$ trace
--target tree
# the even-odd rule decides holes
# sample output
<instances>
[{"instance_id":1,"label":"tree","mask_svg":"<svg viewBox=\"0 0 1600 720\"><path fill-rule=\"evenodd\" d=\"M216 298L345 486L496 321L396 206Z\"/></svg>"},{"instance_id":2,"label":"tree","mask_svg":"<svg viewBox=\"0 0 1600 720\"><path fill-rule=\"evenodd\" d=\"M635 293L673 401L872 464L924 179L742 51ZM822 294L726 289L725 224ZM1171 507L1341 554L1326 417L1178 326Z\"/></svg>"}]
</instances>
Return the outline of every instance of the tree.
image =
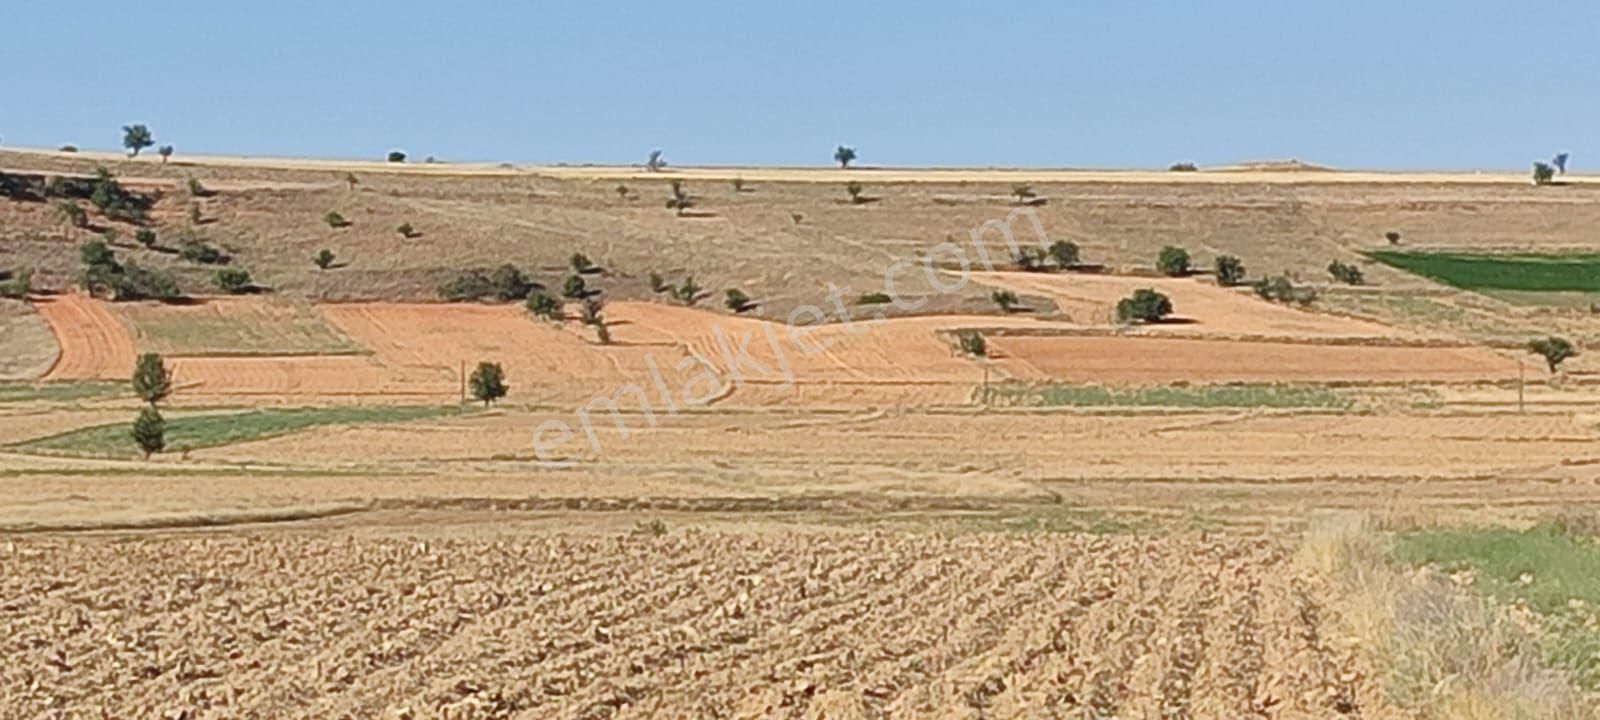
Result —
<instances>
[{"instance_id":1,"label":"tree","mask_svg":"<svg viewBox=\"0 0 1600 720\"><path fill-rule=\"evenodd\" d=\"M662 150L658 149L654 149L650 153L645 167L648 172L658 172L668 164L664 159Z\"/></svg>"},{"instance_id":2,"label":"tree","mask_svg":"<svg viewBox=\"0 0 1600 720\"><path fill-rule=\"evenodd\" d=\"M347 172L345 178L344 178L350 192L355 192L359 181L358 177L352 172Z\"/></svg>"},{"instance_id":3,"label":"tree","mask_svg":"<svg viewBox=\"0 0 1600 720\"><path fill-rule=\"evenodd\" d=\"M1551 164L1554 165L1559 174L1565 175L1567 163L1569 156L1565 151L1554 156Z\"/></svg>"},{"instance_id":4,"label":"tree","mask_svg":"<svg viewBox=\"0 0 1600 720\"><path fill-rule=\"evenodd\" d=\"M584 254L580 252L572 255L570 259L570 263L575 272L582 274L588 274L599 270L590 259Z\"/></svg>"},{"instance_id":5,"label":"tree","mask_svg":"<svg viewBox=\"0 0 1600 720\"><path fill-rule=\"evenodd\" d=\"M157 150L162 159L162 163L165 164L168 162L174 151L174 147L171 145L163 145Z\"/></svg>"},{"instance_id":6,"label":"tree","mask_svg":"<svg viewBox=\"0 0 1600 720\"><path fill-rule=\"evenodd\" d=\"M186 183L189 194L193 197L205 197L207 192L200 180L194 177L189 177Z\"/></svg>"},{"instance_id":7,"label":"tree","mask_svg":"<svg viewBox=\"0 0 1600 720\"><path fill-rule=\"evenodd\" d=\"M679 286L670 289L669 292L673 297L688 306L692 306L696 304L700 298L700 294L704 288L696 282L693 275L689 275Z\"/></svg>"},{"instance_id":8,"label":"tree","mask_svg":"<svg viewBox=\"0 0 1600 720\"><path fill-rule=\"evenodd\" d=\"M131 436L147 461L152 454L165 450L165 422L159 412L151 405L143 408L132 426Z\"/></svg>"},{"instance_id":9,"label":"tree","mask_svg":"<svg viewBox=\"0 0 1600 720\"><path fill-rule=\"evenodd\" d=\"M1545 360L1552 375L1556 372L1561 363L1577 354L1572 344L1566 339L1554 336L1530 341L1527 346L1529 352L1542 356Z\"/></svg>"},{"instance_id":10,"label":"tree","mask_svg":"<svg viewBox=\"0 0 1600 720\"><path fill-rule=\"evenodd\" d=\"M201 240L194 238L188 238L181 242L178 252L179 259L200 264L209 264L214 265L227 264L232 259L221 250Z\"/></svg>"},{"instance_id":11,"label":"tree","mask_svg":"<svg viewBox=\"0 0 1600 720\"><path fill-rule=\"evenodd\" d=\"M983 335L977 332L965 332L958 335L958 341L963 352L974 357L987 357L986 341Z\"/></svg>"},{"instance_id":12,"label":"tree","mask_svg":"<svg viewBox=\"0 0 1600 720\"><path fill-rule=\"evenodd\" d=\"M659 272L651 271L648 277L648 283L652 292L659 294L669 292L673 288Z\"/></svg>"},{"instance_id":13,"label":"tree","mask_svg":"<svg viewBox=\"0 0 1600 720\"><path fill-rule=\"evenodd\" d=\"M1189 274L1191 270L1191 261L1189 253L1183 248L1169 245L1162 248L1158 255L1156 266L1157 270L1165 275L1173 277L1181 277Z\"/></svg>"},{"instance_id":14,"label":"tree","mask_svg":"<svg viewBox=\"0 0 1600 720\"><path fill-rule=\"evenodd\" d=\"M1130 297L1120 301L1116 308L1117 317L1120 322L1140 321L1145 322L1157 322L1171 313L1173 309L1169 297L1152 289L1137 289Z\"/></svg>"},{"instance_id":15,"label":"tree","mask_svg":"<svg viewBox=\"0 0 1600 720\"><path fill-rule=\"evenodd\" d=\"M1010 312L1020 305L1020 299L1014 292L1007 290L997 290L991 293L991 300L1004 312Z\"/></svg>"},{"instance_id":16,"label":"tree","mask_svg":"<svg viewBox=\"0 0 1600 720\"><path fill-rule=\"evenodd\" d=\"M614 189L620 200L626 201L629 197L630 193L630 189L624 184L619 184Z\"/></svg>"},{"instance_id":17,"label":"tree","mask_svg":"<svg viewBox=\"0 0 1600 720\"><path fill-rule=\"evenodd\" d=\"M728 308L736 313L743 313L755 307L756 305L747 294L737 288L731 288L726 291L725 304Z\"/></svg>"},{"instance_id":18,"label":"tree","mask_svg":"<svg viewBox=\"0 0 1600 720\"><path fill-rule=\"evenodd\" d=\"M200 203L193 203L189 206L188 215L188 220L191 225L199 225L202 221L202 213Z\"/></svg>"},{"instance_id":19,"label":"tree","mask_svg":"<svg viewBox=\"0 0 1600 720\"><path fill-rule=\"evenodd\" d=\"M397 227L396 232L406 239L411 239L417 236L417 233L415 229L409 222L405 222Z\"/></svg>"},{"instance_id":20,"label":"tree","mask_svg":"<svg viewBox=\"0 0 1600 720\"><path fill-rule=\"evenodd\" d=\"M1235 256L1229 255L1220 255L1215 260L1215 274L1219 283L1225 286L1236 286L1242 283L1246 274L1246 269L1241 260Z\"/></svg>"},{"instance_id":21,"label":"tree","mask_svg":"<svg viewBox=\"0 0 1600 720\"><path fill-rule=\"evenodd\" d=\"M13 274L0 273L0 297L21 300L25 300L32 290L31 280L32 276L32 270L23 270Z\"/></svg>"},{"instance_id":22,"label":"tree","mask_svg":"<svg viewBox=\"0 0 1600 720\"><path fill-rule=\"evenodd\" d=\"M1350 285L1364 285L1364 274L1358 266L1344 263L1338 260L1332 260L1327 268L1331 276L1340 282Z\"/></svg>"},{"instance_id":23,"label":"tree","mask_svg":"<svg viewBox=\"0 0 1600 720\"><path fill-rule=\"evenodd\" d=\"M229 294L237 295L249 293L253 288L252 279L248 271L238 268L224 268L217 271L214 276L214 282L218 288Z\"/></svg>"},{"instance_id":24,"label":"tree","mask_svg":"<svg viewBox=\"0 0 1600 720\"><path fill-rule=\"evenodd\" d=\"M671 181L671 189L672 197L668 199L666 206L671 209L675 210L677 215L682 216L687 209L693 206L694 203L692 197L687 193L681 180L675 179Z\"/></svg>"},{"instance_id":25,"label":"tree","mask_svg":"<svg viewBox=\"0 0 1600 720\"><path fill-rule=\"evenodd\" d=\"M487 406L506 395L509 387L505 382L505 375L502 367L499 363L480 362L469 379L469 387L474 398L483 402Z\"/></svg>"},{"instance_id":26,"label":"tree","mask_svg":"<svg viewBox=\"0 0 1600 720\"><path fill-rule=\"evenodd\" d=\"M131 380L132 388L139 398L150 405L154 405L168 397L172 390L172 373L165 367L163 357L156 353L146 353L139 356Z\"/></svg>"},{"instance_id":27,"label":"tree","mask_svg":"<svg viewBox=\"0 0 1600 720\"><path fill-rule=\"evenodd\" d=\"M75 228L85 228L88 224L88 216L86 211L80 206L69 200L60 200L57 204L58 215L71 226Z\"/></svg>"},{"instance_id":28,"label":"tree","mask_svg":"<svg viewBox=\"0 0 1600 720\"><path fill-rule=\"evenodd\" d=\"M405 163L407 156L405 152L397 150L391 150L386 157L387 161L391 163Z\"/></svg>"},{"instance_id":29,"label":"tree","mask_svg":"<svg viewBox=\"0 0 1600 720\"><path fill-rule=\"evenodd\" d=\"M560 320L562 315L562 306L560 301L543 293L533 293L527 298L526 307L528 311L537 317L548 320Z\"/></svg>"},{"instance_id":30,"label":"tree","mask_svg":"<svg viewBox=\"0 0 1600 720\"><path fill-rule=\"evenodd\" d=\"M843 145L838 145L833 155L833 159L840 164L842 169L848 169L850 163L858 158L858 154L855 148Z\"/></svg>"},{"instance_id":31,"label":"tree","mask_svg":"<svg viewBox=\"0 0 1600 720\"><path fill-rule=\"evenodd\" d=\"M1017 198L1019 203L1025 203L1036 198L1037 194L1030 185L1023 183L1013 184L1012 193Z\"/></svg>"},{"instance_id":32,"label":"tree","mask_svg":"<svg viewBox=\"0 0 1600 720\"><path fill-rule=\"evenodd\" d=\"M1400 233L1396 231L1389 231L1385 233L1385 238L1391 246L1400 244L1402 238Z\"/></svg>"},{"instance_id":33,"label":"tree","mask_svg":"<svg viewBox=\"0 0 1600 720\"><path fill-rule=\"evenodd\" d=\"M740 193L745 192L746 189L745 182L742 177L735 176L731 182L734 193Z\"/></svg>"},{"instance_id":34,"label":"tree","mask_svg":"<svg viewBox=\"0 0 1600 720\"><path fill-rule=\"evenodd\" d=\"M322 249L314 258L314 264L321 270L326 271L332 267L336 258L334 253L329 249Z\"/></svg>"},{"instance_id":35,"label":"tree","mask_svg":"<svg viewBox=\"0 0 1600 720\"><path fill-rule=\"evenodd\" d=\"M153 135L147 126L143 124L135 124L133 125L123 126L123 144L131 156L136 158L141 150L154 144Z\"/></svg>"},{"instance_id":36,"label":"tree","mask_svg":"<svg viewBox=\"0 0 1600 720\"><path fill-rule=\"evenodd\" d=\"M507 302L524 298L536 285L518 268L514 264L506 263L496 268L489 277L493 297L497 300Z\"/></svg>"},{"instance_id":37,"label":"tree","mask_svg":"<svg viewBox=\"0 0 1600 720\"><path fill-rule=\"evenodd\" d=\"M853 204L860 204L864 202L864 198L862 197L863 187L861 183L857 181L850 181L846 187L847 191Z\"/></svg>"},{"instance_id":38,"label":"tree","mask_svg":"<svg viewBox=\"0 0 1600 720\"><path fill-rule=\"evenodd\" d=\"M591 297L583 300L580 306L580 320L584 325L601 327L605 325L603 314L604 301L596 297Z\"/></svg>"},{"instance_id":39,"label":"tree","mask_svg":"<svg viewBox=\"0 0 1600 720\"><path fill-rule=\"evenodd\" d=\"M568 277L565 282L563 288L562 296L572 299L582 299L590 294L587 288L584 278L580 275L575 274Z\"/></svg>"},{"instance_id":40,"label":"tree","mask_svg":"<svg viewBox=\"0 0 1600 720\"><path fill-rule=\"evenodd\" d=\"M324 220L332 229L338 229L346 227L351 224L343 215L336 211L330 211L324 215Z\"/></svg>"},{"instance_id":41,"label":"tree","mask_svg":"<svg viewBox=\"0 0 1600 720\"><path fill-rule=\"evenodd\" d=\"M134 237L136 242L147 249L152 249L156 247L158 240L157 235L154 230L147 228L140 228L135 233Z\"/></svg>"},{"instance_id":42,"label":"tree","mask_svg":"<svg viewBox=\"0 0 1600 720\"><path fill-rule=\"evenodd\" d=\"M1050 256L1061 270L1068 269L1079 264L1081 260L1079 247L1073 241L1059 240L1051 244L1048 250Z\"/></svg>"},{"instance_id":43,"label":"tree","mask_svg":"<svg viewBox=\"0 0 1600 720\"><path fill-rule=\"evenodd\" d=\"M1542 162L1534 162L1533 167L1532 177L1534 185L1544 185L1549 184L1553 181L1554 175L1554 170L1549 164Z\"/></svg>"}]
</instances>

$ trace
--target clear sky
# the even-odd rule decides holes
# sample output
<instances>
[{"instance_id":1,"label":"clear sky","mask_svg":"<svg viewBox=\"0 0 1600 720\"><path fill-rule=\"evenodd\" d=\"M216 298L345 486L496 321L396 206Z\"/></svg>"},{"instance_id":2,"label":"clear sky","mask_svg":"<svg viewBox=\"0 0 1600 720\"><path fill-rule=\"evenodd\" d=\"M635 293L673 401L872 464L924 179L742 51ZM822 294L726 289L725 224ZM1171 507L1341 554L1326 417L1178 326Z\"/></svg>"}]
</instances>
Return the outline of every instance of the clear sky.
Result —
<instances>
[{"instance_id":1,"label":"clear sky","mask_svg":"<svg viewBox=\"0 0 1600 720\"><path fill-rule=\"evenodd\" d=\"M1571 151L1575 172L1600 159L1600 3L1443 0L1004 2L631 2L624 0L555 3L386 0L143 2L13 0L0 13L8 68L0 80L0 136L7 145L116 148L123 123L144 122L181 153L377 158L392 148L459 161L638 163L655 146L676 164L827 164L836 143L856 145L862 164L905 165L1160 167L1181 159L1206 164L1291 157L1350 168L1519 169L1562 150Z\"/></svg>"}]
</instances>

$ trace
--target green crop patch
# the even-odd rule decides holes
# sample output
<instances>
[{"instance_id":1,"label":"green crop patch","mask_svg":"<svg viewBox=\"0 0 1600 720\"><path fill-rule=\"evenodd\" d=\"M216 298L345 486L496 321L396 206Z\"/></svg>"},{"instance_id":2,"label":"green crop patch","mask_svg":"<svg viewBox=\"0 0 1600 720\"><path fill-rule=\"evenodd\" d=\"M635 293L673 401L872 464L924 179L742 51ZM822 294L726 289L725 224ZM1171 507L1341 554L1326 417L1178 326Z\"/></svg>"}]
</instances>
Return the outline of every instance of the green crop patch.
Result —
<instances>
[{"instance_id":1,"label":"green crop patch","mask_svg":"<svg viewBox=\"0 0 1600 720\"><path fill-rule=\"evenodd\" d=\"M1002 385L988 389L988 401L994 405L1020 407L1169 407L1192 408L1290 408L1347 409L1354 404L1350 397L1332 388L1308 385L1278 384L1240 384L1236 385L1180 386L1136 388L1119 388L1088 385Z\"/></svg>"},{"instance_id":2,"label":"green crop patch","mask_svg":"<svg viewBox=\"0 0 1600 720\"><path fill-rule=\"evenodd\" d=\"M1366 255L1378 262L1456 287L1471 290L1495 290L1541 292L1600 292L1600 254L1488 254L1455 252L1373 251Z\"/></svg>"}]
</instances>

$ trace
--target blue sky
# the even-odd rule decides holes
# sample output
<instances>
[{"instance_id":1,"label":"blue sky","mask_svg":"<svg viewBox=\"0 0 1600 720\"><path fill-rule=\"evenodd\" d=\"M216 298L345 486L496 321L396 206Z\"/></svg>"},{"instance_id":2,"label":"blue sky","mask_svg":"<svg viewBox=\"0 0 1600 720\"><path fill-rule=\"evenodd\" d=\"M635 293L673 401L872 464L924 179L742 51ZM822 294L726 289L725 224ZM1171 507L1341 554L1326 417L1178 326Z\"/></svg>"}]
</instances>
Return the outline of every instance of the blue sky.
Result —
<instances>
[{"instance_id":1,"label":"blue sky","mask_svg":"<svg viewBox=\"0 0 1600 720\"><path fill-rule=\"evenodd\" d=\"M12 2L1 12L11 62L0 82L0 135L8 145L115 147L123 124L143 121L179 152L376 158L392 147L447 160L636 163L654 146L677 164L826 164L836 143L855 144L865 165L1160 167L1181 159L1207 164L1289 156L1348 168L1521 169L1560 150L1572 151L1574 170L1599 159L1600 2L1349 1L1337 2L815 2L417 2L411 1L87 2Z\"/></svg>"}]
</instances>

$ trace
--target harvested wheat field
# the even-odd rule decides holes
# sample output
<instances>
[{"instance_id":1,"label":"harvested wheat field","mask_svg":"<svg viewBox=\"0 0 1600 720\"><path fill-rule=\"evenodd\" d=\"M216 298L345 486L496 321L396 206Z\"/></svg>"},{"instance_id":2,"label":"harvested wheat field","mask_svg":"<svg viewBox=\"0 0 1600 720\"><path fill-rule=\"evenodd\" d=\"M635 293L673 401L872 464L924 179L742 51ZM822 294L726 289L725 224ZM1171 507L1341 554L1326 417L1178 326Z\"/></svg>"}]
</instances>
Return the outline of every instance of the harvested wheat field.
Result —
<instances>
[{"instance_id":1,"label":"harvested wheat field","mask_svg":"<svg viewBox=\"0 0 1600 720\"><path fill-rule=\"evenodd\" d=\"M137 352L131 333L102 302L77 294L63 294L38 299L34 306L50 328L61 348L59 358L44 376L45 380L100 380L123 379L131 368Z\"/></svg>"},{"instance_id":2,"label":"harvested wheat field","mask_svg":"<svg viewBox=\"0 0 1600 720\"><path fill-rule=\"evenodd\" d=\"M352 534L336 530L309 536L297 533L171 536L130 543L91 538L19 540L8 544L0 643L11 660L0 672L5 717L113 715L216 717L619 718L793 717L1387 717L1373 674L1338 636L1317 577L1294 569L1284 547L1272 541L1181 536L1153 539L1061 535L1024 539L1006 536L919 537L857 532L756 535L707 532L605 536L500 533Z\"/></svg>"}]
</instances>

